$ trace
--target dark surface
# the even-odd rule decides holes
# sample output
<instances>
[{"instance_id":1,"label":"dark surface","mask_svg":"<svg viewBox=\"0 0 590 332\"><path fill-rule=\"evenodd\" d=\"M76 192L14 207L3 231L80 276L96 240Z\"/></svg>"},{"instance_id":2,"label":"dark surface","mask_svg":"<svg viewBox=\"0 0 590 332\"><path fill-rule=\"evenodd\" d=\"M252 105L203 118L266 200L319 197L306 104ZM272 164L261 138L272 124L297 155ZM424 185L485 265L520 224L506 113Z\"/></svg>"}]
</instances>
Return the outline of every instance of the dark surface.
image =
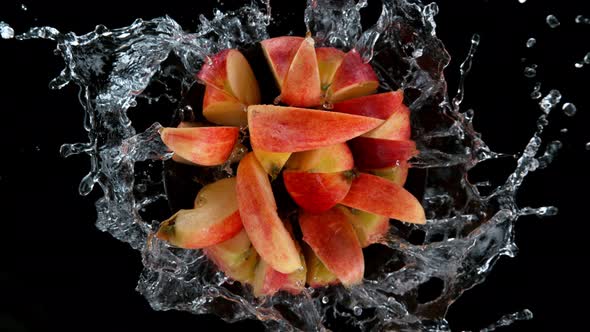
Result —
<instances>
[{"instance_id":1,"label":"dark surface","mask_svg":"<svg viewBox=\"0 0 590 332\"><path fill-rule=\"evenodd\" d=\"M580 9L582 1L527 1L444 0L439 2L438 35L446 44L454 60L446 71L452 92L456 88L458 65L467 51L472 32L481 33L482 42L467 84L465 106L476 110L475 126L494 150L510 153L520 152L532 134L539 111L529 96L533 80L523 78L523 56L540 65L539 76L545 93L551 88L559 89L567 100L577 104L578 115L568 118L554 110L547 138L563 140L564 146L553 166L529 176L519 195L521 205L556 205L560 210L559 216L543 219L528 217L518 221L517 243L521 251L515 259L502 258L485 283L466 293L451 309L448 317L454 330L475 330L495 321L504 314L528 308L535 313L534 321L518 323L501 331L552 331L579 330L583 325L587 283L581 265L587 261L585 240L587 236L586 190L589 186L590 153L584 149L585 142L590 141L587 90L588 67L577 70L573 65L589 51L587 42L590 26L575 24L574 17L579 14L590 15ZM46 85L63 68L60 59L52 54L54 43L47 41L0 41L1 158L0 167L1 226L0 255L0 330L20 331L105 329L110 330L147 330L182 329L231 331L260 329L260 324L250 321L228 325L211 316L198 316L177 312L154 312L143 298L134 290L141 267L140 255L126 245L97 230L94 226L95 213L93 203L98 193L82 198L77 193L78 182L90 167L86 156L62 159L58 153L61 143L87 140L82 128L82 113L76 98L77 89L71 86L59 91L50 91ZM66 5L25 2L29 11L20 10L21 2L5 1L0 6L0 20L10 23L18 32L35 25L51 25L62 31L87 32L100 23L110 27L126 26L139 16L146 19L168 14L190 29L197 21L197 13L211 14L209 9L199 9L197 0L186 7L167 1L151 7L145 2L137 7L119 8L104 2L96 3L89 9L64 10ZM549 29L544 18L552 12L562 21L558 29ZM523 46L529 37L537 37L537 46L530 51ZM304 3L290 10L300 23ZM499 167L497 173L501 180L509 169ZM563 127L570 128L567 134L558 133Z\"/></svg>"}]
</instances>

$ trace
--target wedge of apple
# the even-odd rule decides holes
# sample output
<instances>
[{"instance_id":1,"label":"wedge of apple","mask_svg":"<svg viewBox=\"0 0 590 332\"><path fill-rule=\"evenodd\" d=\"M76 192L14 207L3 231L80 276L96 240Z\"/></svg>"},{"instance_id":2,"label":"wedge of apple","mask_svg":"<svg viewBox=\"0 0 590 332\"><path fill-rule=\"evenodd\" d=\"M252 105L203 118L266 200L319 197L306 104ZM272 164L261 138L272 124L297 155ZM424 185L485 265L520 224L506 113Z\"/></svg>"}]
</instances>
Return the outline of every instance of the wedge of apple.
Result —
<instances>
[{"instance_id":1,"label":"wedge of apple","mask_svg":"<svg viewBox=\"0 0 590 332\"><path fill-rule=\"evenodd\" d=\"M258 260L258 255L252 245L245 230L243 228L238 234L228 240L215 245L204 248L203 251L216 265L220 269L229 277L235 280L245 283L251 283L254 279L254 273Z\"/></svg>"},{"instance_id":2,"label":"wedge of apple","mask_svg":"<svg viewBox=\"0 0 590 332\"><path fill-rule=\"evenodd\" d=\"M353 156L347 144L343 143L336 143L338 144L331 145L317 149L299 152L293 154L285 166L286 170L317 173L331 173L347 171L354 168L354 163Z\"/></svg>"},{"instance_id":3,"label":"wedge of apple","mask_svg":"<svg viewBox=\"0 0 590 332\"><path fill-rule=\"evenodd\" d=\"M355 231L351 223L347 221L347 217L339 208L333 208L321 214L312 214L301 210L299 216L299 222L303 235L303 240L309 245L320 260L345 286L351 286L362 282L364 271L364 259L360 244Z\"/></svg>"},{"instance_id":4,"label":"wedge of apple","mask_svg":"<svg viewBox=\"0 0 590 332\"><path fill-rule=\"evenodd\" d=\"M375 92L379 85L378 78L370 64L364 62L359 53L354 48L351 51L347 52L335 73L331 84L327 92L328 101L332 103L336 103L341 101L371 94Z\"/></svg>"},{"instance_id":5,"label":"wedge of apple","mask_svg":"<svg viewBox=\"0 0 590 332\"><path fill-rule=\"evenodd\" d=\"M336 71L340 65L345 55L342 51L332 47L321 47L315 49L318 65L320 75L321 87L322 91L326 91L332 83L334 75Z\"/></svg>"},{"instance_id":6,"label":"wedge of apple","mask_svg":"<svg viewBox=\"0 0 590 332\"><path fill-rule=\"evenodd\" d=\"M166 128L164 128L160 131L161 139L166 146L176 154L185 159L198 165L209 166L219 165L225 162L229 157L237 141L239 133L239 128L235 127L219 127Z\"/></svg>"},{"instance_id":7,"label":"wedge of apple","mask_svg":"<svg viewBox=\"0 0 590 332\"><path fill-rule=\"evenodd\" d=\"M425 213L423 208L418 200L410 193L401 186L390 181L374 175L364 173L360 173L353 181L347 196L339 203L349 207L367 212L372 213L410 223L423 224L426 222Z\"/></svg>"},{"instance_id":8,"label":"wedge of apple","mask_svg":"<svg viewBox=\"0 0 590 332\"><path fill-rule=\"evenodd\" d=\"M272 268L282 273L288 274L302 268L302 262L293 239L278 216L276 203L267 174L258 161L253 153L249 153L240 161L237 172L237 181L236 188L239 211L244 227L257 252Z\"/></svg>"},{"instance_id":9,"label":"wedge of apple","mask_svg":"<svg viewBox=\"0 0 590 332\"><path fill-rule=\"evenodd\" d=\"M236 195L236 178L226 178L204 186L198 193L194 209L184 210L179 211L166 221L162 222L156 234L157 237L175 246L188 249L194 249L208 247L228 240L235 236L242 228Z\"/></svg>"},{"instance_id":10,"label":"wedge of apple","mask_svg":"<svg viewBox=\"0 0 590 332\"><path fill-rule=\"evenodd\" d=\"M392 140L410 140L411 135L410 116L410 111L408 107L402 104L400 104L394 108L392 113L382 125L363 135L363 137Z\"/></svg>"},{"instance_id":11,"label":"wedge of apple","mask_svg":"<svg viewBox=\"0 0 590 332\"><path fill-rule=\"evenodd\" d=\"M330 112L319 110L269 105L253 105L248 108L248 123L252 145L269 152L296 152L315 149L344 142L367 132L382 124L383 120L373 118L334 112Z\"/></svg>"},{"instance_id":12,"label":"wedge of apple","mask_svg":"<svg viewBox=\"0 0 590 332\"><path fill-rule=\"evenodd\" d=\"M348 143L355 158L355 165L361 169L376 169L390 167L398 165L416 155L418 151L414 142L410 140L394 140L380 139L365 137L358 137Z\"/></svg>"},{"instance_id":13,"label":"wedge of apple","mask_svg":"<svg viewBox=\"0 0 590 332\"><path fill-rule=\"evenodd\" d=\"M309 246L304 244L304 252L306 260L307 268L307 282L310 286L314 288L323 287L339 283L338 277L331 272L326 267L317 256Z\"/></svg>"},{"instance_id":14,"label":"wedge of apple","mask_svg":"<svg viewBox=\"0 0 590 332\"><path fill-rule=\"evenodd\" d=\"M245 126L247 123L247 114L246 112L247 106L231 95L219 89L212 85L207 85L206 88L203 101L203 116L210 122L221 125L236 126Z\"/></svg>"},{"instance_id":15,"label":"wedge of apple","mask_svg":"<svg viewBox=\"0 0 590 332\"><path fill-rule=\"evenodd\" d=\"M254 278L252 283L254 296L270 296L281 290L294 294L299 294L303 290L305 286L307 270L305 267L305 259L302 254L300 258L303 264L303 267L291 273L287 274L281 273L274 269L267 263L263 260L260 260L255 270Z\"/></svg>"},{"instance_id":16,"label":"wedge of apple","mask_svg":"<svg viewBox=\"0 0 590 332\"><path fill-rule=\"evenodd\" d=\"M284 36L282 37L278 37L265 40L261 42L262 49L266 59L273 73L276 82L279 88L282 88L284 79L289 71L295 55L304 41L303 37Z\"/></svg>"},{"instance_id":17,"label":"wedge of apple","mask_svg":"<svg viewBox=\"0 0 590 332\"><path fill-rule=\"evenodd\" d=\"M257 159L260 163L264 170L270 175L273 180L278 176L282 169L289 159L292 153L288 152L270 152L259 148L253 144L252 147L254 153Z\"/></svg>"},{"instance_id":18,"label":"wedge of apple","mask_svg":"<svg viewBox=\"0 0 590 332\"><path fill-rule=\"evenodd\" d=\"M409 164L406 162L400 162L400 164L395 166L378 169L367 170L367 172L381 177L401 186L403 186L407 180L409 169Z\"/></svg>"},{"instance_id":19,"label":"wedge of apple","mask_svg":"<svg viewBox=\"0 0 590 332\"><path fill-rule=\"evenodd\" d=\"M390 118L402 104L403 98L403 90L398 90L396 91L387 92L364 96L347 100L333 104L333 111L376 118L386 120Z\"/></svg>"},{"instance_id":20,"label":"wedge of apple","mask_svg":"<svg viewBox=\"0 0 590 332\"><path fill-rule=\"evenodd\" d=\"M319 69L315 51L313 38L307 36L301 44L293 59L287 74L283 81L281 90L280 101L290 106L305 107L312 107L322 105L321 94L321 86Z\"/></svg>"},{"instance_id":21,"label":"wedge of apple","mask_svg":"<svg viewBox=\"0 0 590 332\"><path fill-rule=\"evenodd\" d=\"M351 209L340 205L338 208L342 210L347 217L349 222L351 223L359 240L360 245L364 248L372 244L382 241L389 230L390 226L389 219L388 217L366 212L361 210Z\"/></svg>"}]
</instances>

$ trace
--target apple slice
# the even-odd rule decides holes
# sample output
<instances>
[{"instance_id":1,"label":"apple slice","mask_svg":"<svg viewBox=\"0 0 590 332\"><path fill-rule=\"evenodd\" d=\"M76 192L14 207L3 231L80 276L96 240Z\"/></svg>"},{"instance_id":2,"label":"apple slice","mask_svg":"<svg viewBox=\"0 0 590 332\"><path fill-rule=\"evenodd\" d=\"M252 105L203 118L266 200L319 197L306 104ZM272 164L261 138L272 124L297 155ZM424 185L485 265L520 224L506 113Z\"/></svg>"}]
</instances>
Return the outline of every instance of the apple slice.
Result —
<instances>
[{"instance_id":1,"label":"apple slice","mask_svg":"<svg viewBox=\"0 0 590 332\"><path fill-rule=\"evenodd\" d=\"M326 211L333 207L347 195L351 185L351 177L350 172L320 173L316 173L292 171L287 170L283 172L283 180L288 193L299 206L308 211L314 213L318 213Z\"/></svg>"},{"instance_id":2,"label":"apple slice","mask_svg":"<svg viewBox=\"0 0 590 332\"><path fill-rule=\"evenodd\" d=\"M277 85L281 88L286 77L292 62L304 39L303 37L283 36L285 37L280 37L268 39L261 42L262 49L266 59L270 66L276 81Z\"/></svg>"},{"instance_id":3,"label":"apple slice","mask_svg":"<svg viewBox=\"0 0 590 332\"><path fill-rule=\"evenodd\" d=\"M362 137L358 137L348 143L355 158L356 166L362 169L373 169L389 167L399 165L401 162L406 161L417 154L415 142L408 140L390 140Z\"/></svg>"},{"instance_id":4,"label":"apple slice","mask_svg":"<svg viewBox=\"0 0 590 332\"><path fill-rule=\"evenodd\" d=\"M361 247L365 248L370 245L382 241L389 230L390 225L388 217L370 213L363 211L349 208L342 206L338 206L347 216L355 231L360 243Z\"/></svg>"},{"instance_id":5,"label":"apple slice","mask_svg":"<svg viewBox=\"0 0 590 332\"><path fill-rule=\"evenodd\" d=\"M341 101L371 94L375 92L379 85L378 78L370 64L364 62L359 53L354 48L346 54L336 72L331 85L328 91L329 102L336 103Z\"/></svg>"},{"instance_id":6,"label":"apple slice","mask_svg":"<svg viewBox=\"0 0 590 332\"><path fill-rule=\"evenodd\" d=\"M253 105L248 107L248 121L251 143L261 149L270 152L296 152L315 149L344 142L367 132L382 124L383 120L367 117L327 111L269 105Z\"/></svg>"},{"instance_id":7,"label":"apple slice","mask_svg":"<svg viewBox=\"0 0 590 332\"><path fill-rule=\"evenodd\" d=\"M160 133L163 143L176 154L185 159L196 164L207 166L219 165L225 162L229 157L237 141L239 133L239 128L235 127L194 127L192 128L163 128Z\"/></svg>"},{"instance_id":8,"label":"apple slice","mask_svg":"<svg viewBox=\"0 0 590 332\"><path fill-rule=\"evenodd\" d=\"M315 288L327 286L336 284L339 282L337 277L333 273L329 271L326 267L320 260L309 246L304 245L304 252L306 260L307 270L307 282L311 287Z\"/></svg>"},{"instance_id":9,"label":"apple slice","mask_svg":"<svg viewBox=\"0 0 590 332\"><path fill-rule=\"evenodd\" d=\"M347 196L340 203L340 204L360 210L411 223L422 224L426 222L424 210L419 201L410 193L401 186L380 177L373 175L364 173L360 173L358 177L352 181L352 185Z\"/></svg>"},{"instance_id":10,"label":"apple slice","mask_svg":"<svg viewBox=\"0 0 590 332\"><path fill-rule=\"evenodd\" d=\"M254 278L254 273L258 260L258 255L252 245L244 229L242 229L239 233L230 239L215 245L203 249L204 253L215 263L217 267L225 273L229 277L235 280L245 283L251 283Z\"/></svg>"},{"instance_id":11,"label":"apple slice","mask_svg":"<svg viewBox=\"0 0 590 332\"><path fill-rule=\"evenodd\" d=\"M354 168L354 162L352 154L347 144L345 143L339 143L318 149L294 153L285 166L286 169L304 172L320 173L329 173L340 172L350 170Z\"/></svg>"},{"instance_id":12,"label":"apple slice","mask_svg":"<svg viewBox=\"0 0 590 332\"><path fill-rule=\"evenodd\" d=\"M219 125L234 126L245 126L247 123L247 115L246 110L247 106L242 103L235 97L211 85L207 85L206 88L203 101L203 114L206 119L211 122Z\"/></svg>"},{"instance_id":13,"label":"apple slice","mask_svg":"<svg viewBox=\"0 0 590 332\"><path fill-rule=\"evenodd\" d=\"M183 121L181 121L177 127L178 128L185 128L200 127L205 126L205 125L199 122ZM190 161L189 161L182 157L177 154L173 154L172 159L173 161L184 164L189 165L196 165L196 164Z\"/></svg>"},{"instance_id":14,"label":"apple slice","mask_svg":"<svg viewBox=\"0 0 590 332\"><path fill-rule=\"evenodd\" d=\"M259 149L255 146L251 146L256 157L264 169L271 177L274 180L278 175L291 156L291 152L270 152Z\"/></svg>"},{"instance_id":15,"label":"apple slice","mask_svg":"<svg viewBox=\"0 0 590 332\"><path fill-rule=\"evenodd\" d=\"M258 161L253 153L248 153L240 162L237 172L237 183L236 187L239 212L245 229L257 252L272 268L282 273L290 273L302 267L302 262L293 239L278 216L276 203L267 174Z\"/></svg>"},{"instance_id":16,"label":"apple slice","mask_svg":"<svg viewBox=\"0 0 590 332\"><path fill-rule=\"evenodd\" d=\"M252 283L253 287L253 294L257 297L274 295L277 291L282 290L294 294L299 294L303 290L305 286L307 270L305 267L305 259L302 254L299 259L304 263L303 267L291 273L287 274L282 273L275 270L267 263L263 260L259 261L255 271L255 276Z\"/></svg>"},{"instance_id":17,"label":"apple slice","mask_svg":"<svg viewBox=\"0 0 590 332\"><path fill-rule=\"evenodd\" d=\"M313 214L301 211L299 217L299 221L303 235L303 239L327 268L336 275L343 285L348 286L354 285L362 282L364 271L364 262L363 253L357 236L351 224L347 220L347 216L339 209L333 208L321 214Z\"/></svg>"},{"instance_id":18,"label":"apple slice","mask_svg":"<svg viewBox=\"0 0 590 332\"><path fill-rule=\"evenodd\" d=\"M232 238L242 229L242 223L238 209L238 203L236 197L236 178L227 178L212 183L203 187L198 194L196 200L197 204L194 209L184 210L179 211L166 221L162 222L156 236L161 239L169 242L175 246L188 249L197 249L217 244Z\"/></svg>"},{"instance_id":19,"label":"apple slice","mask_svg":"<svg viewBox=\"0 0 590 332\"><path fill-rule=\"evenodd\" d=\"M340 65L345 55L345 53L335 48L331 47L321 47L315 49L318 65L320 75L321 87L322 91L326 91L329 87L332 82L334 75L336 71Z\"/></svg>"},{"instance_id":20,"label":"apple slice","mask_svg":"<svg viewBox=\"0 0 590 332\"><path fill-rule=\"evenodd\" d=\"M238 50L232 49L228 49L218 53L210 58L203 65L197 77L207 85L210 85L218 89L226 92L233 96L242 103L246 105L256 104L260 103L260 92L256 78L247 60Z\"/></svg>"},{"instance_id":21,"label":"apple slice","mask_svg":"<svg viewBox=\"0 0 590 332\"><path fill-rule=\"evenodd\" d=\"M388 92L370 95L347 100L333 104L333 111L351 114L372 117L387 120L396 110L402 104L403 98L403 90L398 90L394 92Z\"/></svg>"},{"instance_id":22,"label":"apple slice","mask_svg":"<svg viewBox=\"0 0 590 332\"><path fill-rule=\"evenodd\" d=\"M290 106L309 107L317 106L321 104L321 86L319 69L315 51L313 37L305 38L294 57L286 77L285 76L281 90L280 101Z\"/></svg>"},{"instance_id":23,"label":"apple slice","mask_svg":"<svg viewBox=\"0 0 590 332\"><path fill-rule=\"evenodd\" d=\"M400 164L395 166L378 169L368 170L369 173L376 175L393 182L403 187L407 179L409 168L409 163L405 162L400 162Z\"/></svg>"},{"instance_id":24,"label":"apple slice","mask_svg":"<svg viewBox=\"0 0 590 332\"><path fill-rule=\"evenodd\" d=\"M410 111L408 107L402 104L395 107L393 113L382 125L361 136L365 137L392 140L409 140L411 136Z\"/></svg>"}]
</instances>

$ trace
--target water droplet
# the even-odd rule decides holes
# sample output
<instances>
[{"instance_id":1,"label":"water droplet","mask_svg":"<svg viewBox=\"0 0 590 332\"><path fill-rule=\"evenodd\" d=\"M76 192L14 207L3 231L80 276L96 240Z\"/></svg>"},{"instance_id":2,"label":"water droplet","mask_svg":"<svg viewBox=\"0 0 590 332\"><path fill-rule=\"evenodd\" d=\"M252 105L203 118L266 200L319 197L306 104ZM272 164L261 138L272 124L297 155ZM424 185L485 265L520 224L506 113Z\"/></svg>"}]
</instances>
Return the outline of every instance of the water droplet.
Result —
<instances>
[{"instance_id":1,"label":"water droplet","mask_svg":"<svg viewBox=\"0 0 590 332\"><path fill-rule=\"evenodd\" d=\"M14 37L14 29L4 22L0 21L0 35L2 39L10 39Z\"/></svg>"},{"instance_id":2,"label":"water droplet","mask_svg":"<svg viewBox=\"0 0 590 332\"><path fill-rule=\"evenodd\" d=\"M563 128L559 131L564 134L568 132L568 129L567 128Z\"/></svg>"},{"instance_id":3,"label":"water droplet","mask_svg":"<svg viewBox=\"0 0 590 332\"><path fill-rule=\"evenodd\" d=\"M531 48L532 47L536 44L536 39L534 38L529 38L526 43L527 48Z\"/></svg>"},{"instance_id":4,"label":"water droplet","mask_svg":"<svg viewBox=\"0 0 590 332\"><path fill-rule=\"evenodd\" d=\"M21 8L23 11L27 11L28 9L26 5L25 4L21 4Z\"/></svg>"},{"instance_id":5,"label":"water droplet","mask_svg":"<svg viewBox=\"0 0 590 332\"><path fill-rule=\"evenodd\" d=\"M573 116L576 114L577 110L574 104L568 102L568 103L563 104L562 109L565 115L572 117Z\"/></svg>"},{"instance_id":6,"label":"water droplet","mask_svg":"<svg viewBox=\"0 0 590 332\"><path fill-rule=\"evenodd\" d=\"M412 53L412 57L417 58L421 57L423 54L423 49L419 48L415 50Z\"/></svg>"},{"instance_id":7,"label":"water droplet","mask_svg":"<svg viewBox=\"0 0 590 332\"><path fill-rule=\"evenodd\" d=\"M580 62L576 62L578 63L575 63L575 67L577 68L581 68L585 65L584 64Z\"/></svg>"},{"instance_id":8,"label":"water droplet","mask_svg":"<svg viewBox=\"0 0 590 332\"><path fill-rule=\"evenodd\" d=\"M517 0L520 2L518 3L524 4L522 3L526 3L527 0Z\"/></svg>"},{"instance_id":9,"label":"water droplet","mask_svg":"<svg viewBox=\"0 0 590 332\"><path fill-rule=\"evenodd\" d=\"M362 311L363 311L361 307L357 306L354 306L353 309L353 313L355 316L359 316L362 315Z\"/></svg>"},{"instance_id":10,"label":"water droplet","mask_svg":"<svg viewBox=\"0 0 590 332\"><path fill-rule=\"evenodd\" d=\"M544 113L548 114L551 110L556 105L560 102L561 98L561 94L558 90L554 89L553 89L544 97L543 98L539 104Z\"/></svg>"},{"instance_id":11,"label":"water droplet","mask_svg":"<svg viewBox=\"0 0 590 332\"><path fill-rule=\"evenodd\" d=\"M327 304L329 302L329 298L327 296L323 296L321 300L321 301L323 304Z\"/></svg>"},{"instance_id":12,"label":"water droplet","mask_svg":"<svg viewBox=\"0 0 590 332\"><path fill-rule=\"evenodd\" d=\"M587 142L585 146L586 150L590 150L590 142L589 142L588 143Z\"/></svg>"},{"instance_id":13,"label":"water droplet","mask_svg":"<svg viewBox=\"0 0 590 332\"><path fill-rule=\"evenodd\" d=\"M524 70L524 76L530 78L532 78L536 76L536 70L535 68L531 66L526 66Z\"/></svg>"},{"instance_id":14,"label":"water droplet","mask_svg":"<svg viewBox=\"0 0 590 332\"><path fill-rule=\"evenodd\" d=\"M583 58L585 64L590 64L590 52L589 52L584 56L584 60Z\"/></svg>"},{"instance_id":15,"label":"water droplet","mask_svg":"<svg viewBox=\"0 0 590 332\"><path fill-rule=\"evenodd\" d=\"M546 17L546 22L550 28L555 28L559 26L560 24L560 23L556 16L555 16L551 14Z\"/></svg>"},{"instance_id":16,"label":"water droplet","mask_svg":"<svg viewBox=\"0 0 590 332\"><path fill-rule=\"evenodd\" d=\"M579 24L590 24L590 18L587 18L582 15L577 15L575 19L575 22Z\"/></svg>"}]
</instances>

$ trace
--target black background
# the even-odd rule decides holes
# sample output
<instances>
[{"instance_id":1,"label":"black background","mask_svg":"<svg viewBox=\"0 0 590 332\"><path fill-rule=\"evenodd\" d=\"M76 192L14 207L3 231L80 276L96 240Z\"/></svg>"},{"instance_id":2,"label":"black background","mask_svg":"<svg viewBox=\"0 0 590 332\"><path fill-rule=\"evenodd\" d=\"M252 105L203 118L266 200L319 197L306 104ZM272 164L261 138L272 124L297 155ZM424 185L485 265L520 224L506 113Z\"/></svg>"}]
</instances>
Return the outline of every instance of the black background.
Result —
<instances>
[{"instance_id":1,"label":"black background","mask_svg":"<svg viewBox=\"0 0 590 332\"><path fill-rule=\"evenodd\" d=\"M543 82L543 93L551 88L560 89L565 100L577 104L578 114L570 119L555 109L547 135L548 139L561 139L564 145L558 158L549 169L539 171L528 177L519 195L521 205L556 205L560 210L559 216L542 219L527 216L518 222L517 243L521 251L515 259L502 258L485 283L469 291L451 307L448 318L454 330L475 330L495 321L503 314L529 308L536 315L533 321L518 323L501 331L547 331L580 330L585 319L587 290L585 267L588 222L589 152L585 150L585 142L589 141L588 66L578 70L574 66L590 49L590 25L574 24L575 15L590 15L581 8L583 1L528 1L440 0L437 21L439 34L454 60L446 72L452 92L456 89L458 66L467 51L472 33L480 32L482 40L467 87L464 107L476 109L475 126L494 150L509 153L520 152L534 130L539 107L528 96L534 81L523 77L524 62L539 64L538 79ZM134 289L141 269L140 253L94 228L95 213L93 204L98 194L82 197L77 194L78 183L89 169L88 157L80 156L64 159L58 153L61 143L87 140L82 125L82 111L76 99L77 88L70 86L60 91L49 90L47 84L63 68L60 58L53 55L54 44L49 41L30 41L0 40L0 275L0 330L28 331L105 329L110 330L145 330L182 329L230 331L262 329L258 322L250 321L229 325L212 316L197 316L176 312L154 312ZM147 19L168 14L189 29L197 25L197 13L211 14L211 6L193 0L188 4L136 2L136 6L120 7L121 3L96 2L69 7L60 1L24 2L29 10L23 11L19 1L3 1L0 5L0 19L12 25L18 33L37 25L52 25L61 31L88 32L100 23L112 28L129 25L136 17ZM275 0L276 11L289 10L302 30L304 1L288 1L289 8ZM544 21L548 14L555 14L561 22L561 27L550 29ZM498 179L505 177L510 168L493 166ZM537 45L530 50L524 46L529 37L537 37ZM567 134L559 133L560 128L570 128Z\"/></svg>"}]
</instances>

